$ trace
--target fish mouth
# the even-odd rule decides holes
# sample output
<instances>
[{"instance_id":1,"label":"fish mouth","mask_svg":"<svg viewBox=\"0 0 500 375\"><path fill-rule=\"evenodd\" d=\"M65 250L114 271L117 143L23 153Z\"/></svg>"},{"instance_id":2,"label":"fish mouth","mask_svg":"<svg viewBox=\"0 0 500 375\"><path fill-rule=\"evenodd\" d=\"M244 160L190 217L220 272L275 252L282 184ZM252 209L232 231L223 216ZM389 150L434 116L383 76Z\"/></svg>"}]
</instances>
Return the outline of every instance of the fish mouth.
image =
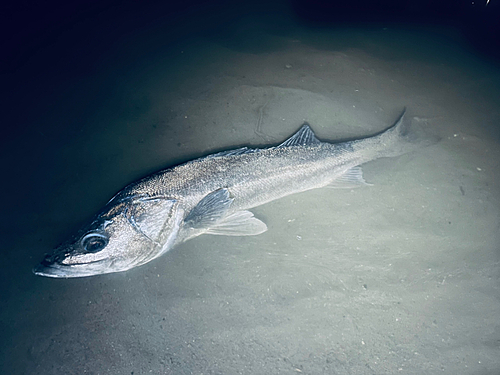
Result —
<instances>
[{"instance_id":1,"label":"fish mouth","mask_svg":"<svg viewBox=\"0 0 500 375\"><path fill-rule=\"evenodd\" d=\"M42 262L33 268L32 272L36 275L41 276L55 278L73 278L93 276L102 273L95 269L95 265L97 265L100 263L105 263L102 261L98 261L88 264L64 265L56 263L49 264L45 262Z\"/></svg>"},{"instance_id":2,"label":"fish mouth","mask_svg":"<svg viewBox=\"0 0 500 375\"><path fill-rule=\"evenodd\" d=\"M32 271L35 275L47 277L58 278L66 278L70 277L68 273L59 266L55 265L46 265L40 264L36 266L35 266Z\"/></svg>"}]
</instances>

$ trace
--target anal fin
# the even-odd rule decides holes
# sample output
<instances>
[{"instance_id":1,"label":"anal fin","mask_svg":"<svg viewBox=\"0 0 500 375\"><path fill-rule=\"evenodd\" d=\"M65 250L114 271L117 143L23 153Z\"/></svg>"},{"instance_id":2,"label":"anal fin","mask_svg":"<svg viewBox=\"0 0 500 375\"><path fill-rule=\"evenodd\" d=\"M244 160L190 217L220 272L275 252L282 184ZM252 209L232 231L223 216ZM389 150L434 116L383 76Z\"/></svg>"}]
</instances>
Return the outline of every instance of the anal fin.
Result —
<instances>
[{"instance_id":1,"label":"anal fin","mask_svg":"<svg viewBox=\"0 0 500 375\"><path fill-rule=\"evenodd\" d=\"M364 186L372 186L372 184L367 183L364 179L362 173L362 167L357 166L347 170L345 173L328 184L326 187L331 188L356 188Z\"/></svg>"}]
</instances>

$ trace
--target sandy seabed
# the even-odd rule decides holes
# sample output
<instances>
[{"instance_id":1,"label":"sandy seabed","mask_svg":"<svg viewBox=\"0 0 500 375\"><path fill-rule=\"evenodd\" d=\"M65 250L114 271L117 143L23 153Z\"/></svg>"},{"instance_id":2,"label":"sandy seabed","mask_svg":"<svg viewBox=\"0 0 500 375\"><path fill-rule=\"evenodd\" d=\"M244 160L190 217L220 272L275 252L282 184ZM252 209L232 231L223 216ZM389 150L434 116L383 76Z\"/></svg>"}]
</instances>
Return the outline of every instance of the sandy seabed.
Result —
<instances>
[{"instance_id":1,"label":"sandy seabed","mask_svg":"<svg viewBox=\"0 0 500 375\"><path fill-rule=\"evenodd\" d=\"M313 30L290 24L279 33L260 19L248 19L228 31L207 35L198 34L162 47L160 30L151 29L124 37L83 77L74 75L57 81L53 96L42 102L46 111L26 123L26 135L15 140L26 148L11 144L11 171L25 171L16 179L7 204L5 262L11 265L2 274L1 347L1 374L364 374L458 374L491 375L500 373L499 228L500 117L499 68L475 53L453 30L444 28L363 26ZM322 189L293 195L252 210L270 229L256 237L202 236L182 244L159 259L128 272L81 279L56 280L33 276L30 269L47 252L77 229L126 184L153 171L217 151L245 145L262 147L283 141L307 121L322 141L370 135L391 124L405 106L410 119L441 137L440 143L397 158L378 159L363 166L365 179L374 186L352 190ZM27 158L27 147L37 156Z\"/></svg>"}]
</instances>

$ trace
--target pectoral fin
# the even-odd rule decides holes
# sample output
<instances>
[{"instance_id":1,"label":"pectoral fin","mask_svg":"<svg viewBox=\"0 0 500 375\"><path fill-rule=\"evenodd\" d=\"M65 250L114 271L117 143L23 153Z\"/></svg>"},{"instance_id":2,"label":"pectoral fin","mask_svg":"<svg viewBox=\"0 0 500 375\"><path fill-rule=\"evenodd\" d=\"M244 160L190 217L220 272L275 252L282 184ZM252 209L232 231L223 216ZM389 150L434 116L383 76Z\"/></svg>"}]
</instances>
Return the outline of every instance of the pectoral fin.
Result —
<instances>
[{"instance_id":1,"label":"pectoral fin","mask_svg":"<svg viewBox=\"0 0 500 375\"><path fill-rule=\"evenodd\" d=\"M267 231L267 227L265 223L254 217L253 213L249 211L238 211L224 218L208 229L206 233L216 235L239 236L244 236L257 235Z\"/></svg>"},{"instance_id":2,"label":"pectoral fin","mask_svg":"<svg viewBox=\"0 0 500 375\"><path fill-rule=\"evenodd\" d=\"M267 230L267 225L255 217L250 211L238 211L227 216L230 206L234 199L227 188L222 188L212 192L203 198L189 213L184 220L186 225L194 229L205 229L204 233L216 235L241 236L245 236L261 234Z\"/></svg>"},{"instance_id":3,"label":"pectoral fin","mask_svg":"<svg viewBox=\"0 0 500 375\"><path fill-rule=\"evenodd\" d=\"M203 198L188 214L185 219L185 224L193 228L207 228L211 227L227 214L227 212L234 198L230 197L230 191L226 188L221 188L210 193Z\"/></svg>"}]
</instances>

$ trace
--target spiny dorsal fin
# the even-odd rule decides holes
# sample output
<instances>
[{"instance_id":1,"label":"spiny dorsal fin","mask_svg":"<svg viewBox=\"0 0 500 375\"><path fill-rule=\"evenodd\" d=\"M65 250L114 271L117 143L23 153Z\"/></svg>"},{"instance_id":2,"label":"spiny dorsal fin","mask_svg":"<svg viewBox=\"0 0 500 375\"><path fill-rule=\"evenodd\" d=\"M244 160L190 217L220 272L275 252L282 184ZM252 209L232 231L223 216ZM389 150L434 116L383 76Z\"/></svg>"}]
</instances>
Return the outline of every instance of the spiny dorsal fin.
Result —
<instances>
[{"instance_id":1,"label":"spiny dorsal fin","mask_svg":"<svg viewBox=\"0 0 500 375\"><path fill-rule=\"evenodd\" d=\"M315 145L321 143L321 141L317 139L314 133L308 124L304 123L300 129L293 135L288 139L278 146L276 148L281 148L294 146L298 146Z\"/></svg>"},{"instance_id":2,"label":"spiny dorsal fin","mask_svg":"<svg viewBox=\"0 0 500 375\"><path fill-rule=\"evenodd\" d=\"M214 158L226 156L234 156L253 153L260 151L257 149L253 149L246 147L242 147L242 148L225 151L220 152L213 154L207 156L207 158Z\"/></svg>"}]
</instances>

